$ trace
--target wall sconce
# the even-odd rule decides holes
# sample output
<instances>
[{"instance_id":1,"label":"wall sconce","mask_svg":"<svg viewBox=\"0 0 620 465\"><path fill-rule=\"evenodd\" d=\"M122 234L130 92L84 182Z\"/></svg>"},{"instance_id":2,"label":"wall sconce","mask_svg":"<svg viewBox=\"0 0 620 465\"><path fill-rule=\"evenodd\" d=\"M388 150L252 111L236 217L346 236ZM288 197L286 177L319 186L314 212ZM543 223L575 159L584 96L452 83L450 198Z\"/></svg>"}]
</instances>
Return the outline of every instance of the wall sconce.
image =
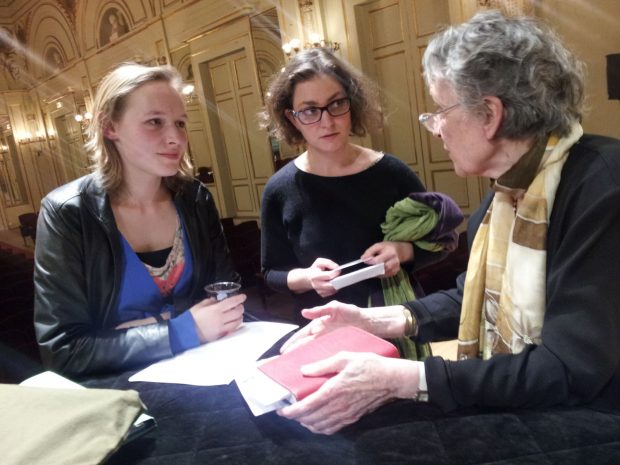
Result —
<instances>
[{"instance_id":1,"label":"wall sconce","mask_svg":"<svg viewBox=\"0 0 620 465\"><path fill-rule=\"evenodd\" d=\"M167 56L153 56L146 59L143 54L135 54L133 58L134 62L148 66L167 65Z\"/></svg>"},{"instance_id":2,"label":"wall sconce","mask_svg":"<svg viewBox=\"0 0 620 465\"><path fill-rule=\"evenodd\" d=\"M15 138L19 144L26 144L30 142L31 138L31 133L24 131L16 131L14 134Z\"/></svg>"},{"instance_id":3,"label":"wall sconce","mask_svg":"<svg viewBox=\"0 0 620 465\"><path fill-rule=\"evenodd\" d=\"M92 114L87 111L82 112L84 113L79 113L74 115L74 117L75 121L79 123L82 131L83 132L87 129L92 119Z\"/></svg>"},{"instance_id":4,"label":"wall sconce","mask_svg":"<svg viewBox=\"0 0 620 465\"><path fill-rule=\"evenodd\" d=\"M43 133L37 132L34 136L31 132L25 131L23 132L19 132L15 134L17 140L19 144L28 144L36 142L43 142L45 139Z\"/></svg>"},{"instance_id":5,"label":"wall sconce","mask_svg":"<svg viewBox=\"0 0 620 465\"><path fill-rule=\"evenodd\" d=\"M292 40L282 45L282 48L286 55L289 56L294 52L295 54L299 52L301 45L301 41L297 38L293 38Z\"/></svg>"},{"instance_id":6,"label":"wall sconce","mask_svg":"<svg viewBox=\"0 0 620 465\"><path fill-rule=\"evenodd\" d=\"M196 87L192 84L187 84L181 89L181 93L185 96L185 101L187 104L191 104L197 97L196 93L194 92L195 88Z\"/></svg>"},{"instance_id":7,"label":"wall sconce","mask_svg":"<svg viewBox=\"0 0 620 465\"><path fill-rule=\"evenodd\" d=\"M308 42L303 45L303 49L320 48L325 48L333 52L334 52L340 49L340 44L336 42L327 41L318 34L316 33L310 33ZM282 49L288 58L298 53L301 49L301 42L299 38L294 38L282 45Z\"/></svg>"}]
</instances>

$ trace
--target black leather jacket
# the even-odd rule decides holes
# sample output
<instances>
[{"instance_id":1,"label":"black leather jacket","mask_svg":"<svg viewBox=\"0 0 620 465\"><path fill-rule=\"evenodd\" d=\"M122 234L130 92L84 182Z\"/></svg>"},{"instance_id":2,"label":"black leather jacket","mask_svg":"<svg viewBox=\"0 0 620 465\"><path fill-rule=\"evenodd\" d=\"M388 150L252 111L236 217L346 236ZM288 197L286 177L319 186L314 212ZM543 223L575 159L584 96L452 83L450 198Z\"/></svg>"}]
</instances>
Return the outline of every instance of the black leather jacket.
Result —
<instances>
[{"instance_id":1,"label":"black leather jacket","mask_svg":"<svg viewBox=\"0 0 620 465\"><path fill-rule=\"evenodd\" d=\"M125 369L171 356L167 322L121 330L113 329L120 323L115 312L121 282L122 246L108 197L95 175L87 175L49 193L42 201L38 222L34 277L35 285L35 328L43 362L49 368L66 374L77 375ZM239 280L234 269L213 199L207 188L197 181L185 183L174 195L174 202L185 226L193 262L191 292L182 298L175 299L174 305L177 312L182 312L204 297L203 287L209 283L221 280Z\"/></svg>"}]
</instances>

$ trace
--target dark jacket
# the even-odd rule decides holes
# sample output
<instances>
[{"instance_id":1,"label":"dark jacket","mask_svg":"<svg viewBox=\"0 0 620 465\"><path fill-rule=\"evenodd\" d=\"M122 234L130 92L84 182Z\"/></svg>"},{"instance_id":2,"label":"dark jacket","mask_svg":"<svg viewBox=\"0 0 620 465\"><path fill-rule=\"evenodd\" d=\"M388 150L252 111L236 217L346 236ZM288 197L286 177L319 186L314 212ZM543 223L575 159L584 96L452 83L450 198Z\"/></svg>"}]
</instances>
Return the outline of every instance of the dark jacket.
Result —
<instances>
[{"instance_id":1,"label":"dark jacket","mask_svg":"<svg viewBox=\"0 0 620 465\"><path fill-rule=\"evenodd\" d=\"M539 345L529 345L519 354L498 354L487 360L474 359L452 362L435 357L426 360L425 365L430 400L446 410L471 406L494 407L541 407L559 405L589 404L604 410L620 411L620 213L620 141L606 137L585 135L572 148L563 168L550 219L547 238L546 291L546 311ZM455 338L458 328L464 278L461 274L454 290L436 293L409 304L419 322L419 340L424 341ZM469 221L468 234L470 243L492 199L491 193Z\"/></svg>"},{"instance_id":2,"label":"dark jacket","mask_svg":"<svg viewBox=\"0 0 620 465\"><path fill-rule=\"evenodd\" d=\"M120 322L115 311L122 277L122 246L111 208L109 198L94 175L88 175L56 189L43 199L38 220L34 278L35 284L35 328L44 364L51 369L74 375L119 370L171 356L167 322L121 330L114 329ZM205 296L203 286L214 281L238 279L231 262L228 249L213 199L207 188L197 181L185 183L174 195L174 202L185 226L193 262L191 289L189 294L174 300L175 312L183 312Z\"/></svg>"}]
</instances>

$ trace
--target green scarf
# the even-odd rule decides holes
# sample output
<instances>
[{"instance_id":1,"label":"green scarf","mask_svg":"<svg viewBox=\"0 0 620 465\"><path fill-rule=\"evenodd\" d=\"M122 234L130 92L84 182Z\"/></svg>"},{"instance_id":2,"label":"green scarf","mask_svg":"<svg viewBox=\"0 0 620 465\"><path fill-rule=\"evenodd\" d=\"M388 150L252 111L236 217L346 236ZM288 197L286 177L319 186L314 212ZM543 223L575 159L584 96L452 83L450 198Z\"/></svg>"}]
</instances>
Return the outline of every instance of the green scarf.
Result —
<instances>
[{"instance_id":1,"label":"green scarf","mask_svg":"<svg viewBox=\"0 0 620 465\"><path fill-rule=\"evenodd\" d=\"M443 250L442 244L420 240L435 228L439 219L438 213L431 207L423 203L407 198L397 202L387 210L385 222L381 226L385 241L398 241L413 242L420 248L434 252ZM397 305L416 299L409 277L402 268L397 274L392 277L381 279L385 306ZM431 355L430 345L426 343L417 343L409 337L406 336L391 340L397 347L402 357L412 360L423 360Z\"/></svg>"}]
</instances>

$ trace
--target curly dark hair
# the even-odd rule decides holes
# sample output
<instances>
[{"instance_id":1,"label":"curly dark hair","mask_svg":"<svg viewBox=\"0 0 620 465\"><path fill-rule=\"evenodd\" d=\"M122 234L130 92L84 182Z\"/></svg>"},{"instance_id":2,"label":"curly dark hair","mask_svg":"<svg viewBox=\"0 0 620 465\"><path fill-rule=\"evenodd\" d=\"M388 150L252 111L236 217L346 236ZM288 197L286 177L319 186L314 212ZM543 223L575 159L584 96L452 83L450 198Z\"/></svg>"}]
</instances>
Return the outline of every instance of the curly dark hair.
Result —
<instances>
[{"instance_id":1,"label":"curly dark hair","mask_svg":"<svg viewBox=\"0 0 620 465\"><path fill-rule=\"evenodd\" d=\"M351 132L357 136L364 136L368 132L372 132L383 127L383 114L376 85L359 71L334 55L331 51L324 48L313 48L298 53L290 60L282 71L273 76L265 96L265 107L259 114L262 128L268 129L271 135L292 145L302 145L305 141L302 135L286 116L286 111L292 108L292 103L295 90L297 84L324 75L332 77L338 81L343 87L347 96L351 102Z\"/></svg>"}]
</instances>

